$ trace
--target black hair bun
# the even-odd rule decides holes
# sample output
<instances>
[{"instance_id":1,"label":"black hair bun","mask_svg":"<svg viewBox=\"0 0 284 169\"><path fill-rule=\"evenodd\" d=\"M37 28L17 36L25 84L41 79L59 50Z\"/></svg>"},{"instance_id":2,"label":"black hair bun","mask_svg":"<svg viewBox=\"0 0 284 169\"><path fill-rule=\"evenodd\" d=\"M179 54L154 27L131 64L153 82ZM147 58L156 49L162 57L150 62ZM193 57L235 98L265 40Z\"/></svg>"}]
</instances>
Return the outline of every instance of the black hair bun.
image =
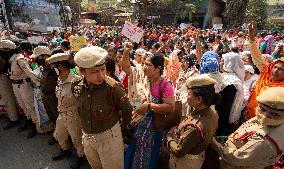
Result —
<instances>
[{"instance_id":1,"label":"black hair bun","mask_svg":"<svg viewBox=\"0 0 284 169\"><path fill-rule=\"evenodd\" d=\"M222 98L221 94L217 93L215 93L214 96L212 103L213 105L217 105L221 104L222 100Z\"/></svg>"}]
</instances>

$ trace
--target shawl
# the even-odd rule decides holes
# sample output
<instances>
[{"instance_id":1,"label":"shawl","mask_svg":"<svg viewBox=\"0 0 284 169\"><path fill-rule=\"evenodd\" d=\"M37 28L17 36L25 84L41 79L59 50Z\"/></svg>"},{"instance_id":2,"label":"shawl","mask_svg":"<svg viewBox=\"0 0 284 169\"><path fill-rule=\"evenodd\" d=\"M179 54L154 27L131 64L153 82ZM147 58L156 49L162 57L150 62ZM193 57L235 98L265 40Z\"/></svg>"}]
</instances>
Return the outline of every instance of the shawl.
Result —
<instances>
[{"instance_id":1,"label":"shawl","mask_svg":"<svg viewBox=\"0 0 284 169\"><path fill-rule=\"evenodd\" d=\"M245 69L244 64L239 54L232 52L228 52L230 53L223 54L222 56L224 60L224 64L223 68L226 72L230 73L234 73L243 83L244 81L245 73Z\"/></svg>"},{"instance_id":2,"label":"shawl","mask_svg":"<svg viewBox=\"0 0 284 169\"><path fill-rule=\"evenodd\" d=\"M230 85L234 85L237 91L235 96L234 99L230 112L229 119L229 124L233 124L239 120L241 116L241 110L244 99L244 95L243 82L235 75L237 74L231 73L226 73L226 72L222 74L223 78L221 89L222 90L226 87Z\"/></svg>"},{"instance_id":3,"label":"shawl","mask_svg":"<svg viewBox=\"0 0 284 169\"><path fill-rule=\"evenodd\" d=\"M234 85L237 91L230 111L229 119L229 123L232 124L236 122L240 119L241 113L241 108L243 103L244 97L244 92L243 85L245 73L245 69L244 64L239 54L232 52L230 52L223 55L224 63L223 68L225 72L221 75L223 76L221 90L223 90L226 86L230 85Z\"/></svg>"},{"instance_id":4,"label":"shawl","mask_svg":"<svg viewBox=\"0 0 284 169\"><path fill-rule=\"evenodd\" d=\"M264 65L262 69L261 73L257 82L252 92L248 102L247 109L247 116L249 119L254 117L256 112L257 103L256 98L260 93L269 87L284 87L284 81L278 82L280 81L271 81L271 72L275 64L281 61L284 62L284 57L281 58L269 64Z\"/></svg>"}]
</instances>

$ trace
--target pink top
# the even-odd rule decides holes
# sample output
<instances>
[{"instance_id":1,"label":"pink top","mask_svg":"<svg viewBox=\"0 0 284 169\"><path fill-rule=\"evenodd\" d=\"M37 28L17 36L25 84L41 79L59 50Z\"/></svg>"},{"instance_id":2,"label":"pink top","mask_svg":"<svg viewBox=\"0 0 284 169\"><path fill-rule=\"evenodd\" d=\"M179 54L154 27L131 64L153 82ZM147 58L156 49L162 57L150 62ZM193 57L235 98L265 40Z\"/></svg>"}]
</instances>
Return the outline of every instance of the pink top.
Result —
<instances>
[{"instance_id":1,"label":"pink top","mask_svg":"<svg viewBox=\"0 0 284 169\"><path fill-rule=\"evenodd\" d=\"M153 97L160 99L161 99L160 96L159 91L163 92L162 95L163 99L164 98L174 97L174 89L170 82L164 79L162 79L162 80L158 82L153 86L152 86L150 90ZM161 85L161 90L160 88ZM163 84L160 84L161 83Z\"/></svg>"}]
</instances>

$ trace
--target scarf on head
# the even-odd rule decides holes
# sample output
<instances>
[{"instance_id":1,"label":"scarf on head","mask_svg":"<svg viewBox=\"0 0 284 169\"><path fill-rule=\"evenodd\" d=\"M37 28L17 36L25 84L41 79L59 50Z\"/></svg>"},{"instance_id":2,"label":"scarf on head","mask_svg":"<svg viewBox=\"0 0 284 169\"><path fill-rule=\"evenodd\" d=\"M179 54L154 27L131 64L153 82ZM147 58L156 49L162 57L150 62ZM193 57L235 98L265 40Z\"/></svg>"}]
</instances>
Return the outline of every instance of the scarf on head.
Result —
<instances>
[{"instance_id":1,"label":"scarf on head","mask_svg":"<svg viewBox=\"0 0 284 169\"><path fill-rule=\"evenodd\" d=\"M269 54L273 51L272 50L273 36L271 35L267 35L264 39L264 40L266 43L265 54Z\"/></svg>"},{"instance_id":2,"label":"scarf on head","mask_svg":"<svg viewBox=\"0 0 284 169\"><path fill-rule=\"evenodd\" d=\"M216 52L212 51L207 51L209 52L205 52L202 57L200 63L200 74L216 73L219 72L219 64L220 60L218 54Z\"/></svg>"},{"instance_id":3,"label":"scarf on head","mask_svg":"<svg viewBox=\"0 0 284 169\"><path fill-rule=\"evenodd\" d=\"M256 110L257 104L256 97L263 91L269 87L284 87L284 81L278 82L280 81L271 81L271 73L274 66L274 65L280 61L284 62L284 57L281 58L269 64L264 65L264 67L263 67L260 75L258 80L257 81L249 99L247 107L247 116L249 119L255 116L256 114Z\"/></svg>"},{"instance_id":4,"label":"scarf on head","mask_svg":"<svg viewBox=\"0 0 284 169\"><path fill-rule=\"evenodd\" d=\"M223 54L222 57L224 59L224 63L223 68L227 73L232 73L236 75L243 83L244 81L245 73L245 69L244 64L239 54L232 52L228 52L230 53Z\"/></svg>"}]
</instances>

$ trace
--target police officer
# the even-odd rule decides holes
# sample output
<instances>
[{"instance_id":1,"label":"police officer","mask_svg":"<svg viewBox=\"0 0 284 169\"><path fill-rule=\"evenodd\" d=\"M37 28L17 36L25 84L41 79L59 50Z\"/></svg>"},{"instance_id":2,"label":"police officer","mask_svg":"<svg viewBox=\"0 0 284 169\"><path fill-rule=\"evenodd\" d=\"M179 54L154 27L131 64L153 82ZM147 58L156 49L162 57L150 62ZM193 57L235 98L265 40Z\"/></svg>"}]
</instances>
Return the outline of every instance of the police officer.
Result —
<instances>
[{"instance_id":1,"label":"police officer","mask_svg":"<svg viewBox=\"0 0 284 169\"><path fill-rule=\"evenodd\" d=\"M220 162L221 169L251 169L264 168L274 164L278 161L283 154L284 146L283 137L284 139L284 87L271 87L262 92L257 98L258 103L257 112L257 116L253 118L246 122L233 133L229 137L225 144L223 145L214 140L212 145L214 149L218 152L222 159Z\"/></svg>"},{"instance_id":2,"label":"police officer","mask_svg":"<svg viewBox=\"0 0 284 169\"><path fill-rule=\"evenodd\" d=\"M18 114L15 99L14 93L13 91L11 82L8 76L8 70L10 66L8 62L11 56L15 53L14 50L16 46L12 41L8 40L1 40L0 43L0 92L0 96L4 101L7 109L9 120L9 121L5 127L4 125L4 129L9 129L15 126L18 120Z\"/></svg>"},{"instance_id":3,"label":"police officer","mask_svg":"<svg viewBox=\"0 0 284 169\"><path fill-rule=\"evenodd\" d=\"M118 82L106 75L106 71L105 60L108 54L106 50L96 46L89 47L85 47L76 53L74 60L80 70L80 73L85 76L81 81L73 84L72 86L74 95L78 97L79 103L79 111L82 124L83 132L82 140L86 157L88 161L93 169L123 169L124 157L124 148L122 136L121 127L123 128L129 124L131 120L132 107L123 88L119 84Z\"/></svg>"},{"instance_id":4,"label":"police officer","mask_svg":"<svg viewBox=\"0 0 284 169\"><path fill-rule=\"evenodd\" d=\"M27 60L22 53L17 53L12 56L10 60L11 64L10 78L12 82L13 91L14 91L17 101L19 105L23 110L25 115L28 120L33 120L29 122L32 127L32 131L28 132L27 138L31 138L31 137L35 136L35 127L38 132L41 132L39 127L34 105L33 94L31 81L32 81L38 84L39 80L33 73ZM20 49L25 50L23 47L27 43L24 42L20 43ZM24 123L24 126L22 126L21 130L25 128L26 128L29 123Z\"/></svg>"},{"instance_id":5,"label":"police officer","mask_svg":"<svg viewBox=\"0 0 284 169\"><path fill-rule=\"evenodd\" d=\"M193 108L191 114L176 127L171 130L167 135L167 145L171 152L170 157L170 169L201 169L204 159L206 147L211 143L216 131L218 124L218 115L211 105L218 103L218 94L215 94L215 87L214 89L215 80L207 76L199 76L195 77L190 77L186 83L188 96L187 97L187 101L189 106Z\"/></svg>"},{"instance_id":6,"label":"police officer","mask_svg":"<svg viewBox=\"0 0 284 169\"><path fill-rule=\"evenodd\" d=\"M58 110L57 108L58 104L58 100L56 96L55 91L57 84L58 76L59 72L56 72L57 68L52 66L46 62L46 63L43 70L43 78L40 82L41 89L42 93L42 97L43 103L49 118L52 122L53 123L55 124L58 116ZM54 49L51 54L53 55L59 53L63 53L65 52L61 49ZM51 145L55 144L57 141L53 136L52 138L48 140L48 144Z\"/></svg>"},{"instance_id":7,"label":"police officer","mask_svg":"<svg viewBox=\"0 0 284 169\"><path fill-rule=\"evenodd\" d=\"M81 79L81 77L73 74L70 70L73 67L69 61L69 55L64 53L58 53L54 55L47 59L48 64L55 64L59 71L59 75L58 84L56 90L56 95L58 99L58 109L59 115L56 121L56 127L54 132L54 136L56 140L57 140L61 147L60 151L52 156L53 160L58 160L64 156L68 155L71 147L68 136L70 135L73 143L77 151L77 154L70 164L70 168L73 169L78 168L83 161L84 152L82 142L82 133L81 122L79 117L78 108L78 103L71 90L71 84Z\"/></svg>"}]
</instances>

